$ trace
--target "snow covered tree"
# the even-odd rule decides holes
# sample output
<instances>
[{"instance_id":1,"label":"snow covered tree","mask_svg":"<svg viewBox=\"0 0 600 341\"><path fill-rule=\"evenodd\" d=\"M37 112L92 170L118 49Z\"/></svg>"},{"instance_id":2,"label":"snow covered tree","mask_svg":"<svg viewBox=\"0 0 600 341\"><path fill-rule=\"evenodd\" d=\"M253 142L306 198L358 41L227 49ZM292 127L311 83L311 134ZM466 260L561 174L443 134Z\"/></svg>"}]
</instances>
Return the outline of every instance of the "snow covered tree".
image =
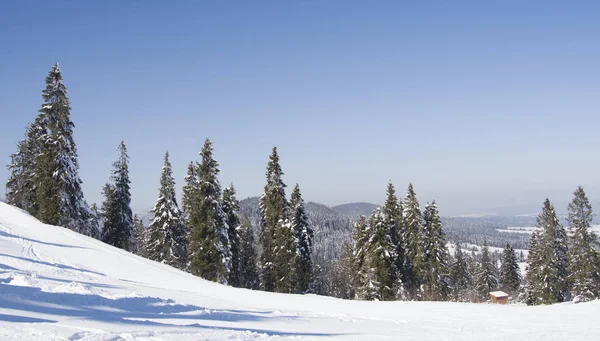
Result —
<instances>
[{"instance_id":1,"label":"snow covered tree","mask_svg":"<svg viewBox=\"0 0 600 341\"><path fill-rule=\"evenodd\" d=\"M355 224L353 234L353 250L352 254L355 274L353 279L355 296L356 299L365 300L371 300L377 297L374 274L369 263L369 253L368 246L371 235L371 231L364 215L360 217Z\"/></svg>"},{"instance_id":2,"label":"snow covered tree","mask_svg":"<svg viewBox=\"0 0 600 341\"><path fill-rule=\"evenodd\" d=\"M200 186L199 174L198 173L200 166L197 162L191 161L188 166L187 173L184 180L185 184L183 187L182 205L182 209L184 216L187 221L189 226L189 219L194 206L197 202L199 200Z\"/></svg>"},{"instance_id":3,"label":"snow covered tree","mask_svg":"<svg viewBox=\"0 0 600 341\"><path fill-rule=\"evenodd\" d=\"M353 280L356 269L354 268L353 251L352 245L350 243L346 243L342 247L340 256L333 264L331 272L331 286L329 294L334 297L345 299L351 299L355 298L355 290Z\"/></svg>"},{"instance_id":4,"label":"snow covered tree","mask_svg":"<svg viewBox=\"0 0 600 341\"><path fill-rule=\"evenodd\" d=\"M231 254L228 236L228 230L221 202L221 189L218 179L219 170L218 163L213 157L213 148L211 140L207 139L200 153L202 160L197 171L199 182L199 187L197 196L191 204L189 215L189 221L191 230L189 251L190 267L192 273L208 280L226 284L231 270Z\"/></svg>"},{"instance_id":5,"label":"snow covered tree","mask_svg":"<svg viewBox=\"0 0 600 341\"><path fill-rule=\"evenodd\" d=\"M279 161L279 156L276 147L273 147L267 167L266 176L267 182L260 200L260 239L262 250L260 257L261 273L261 288L266 291L276 291L276 286L282 286L281 279L290 271L289 254L287 253L289 245L289 237L293 238L293 234L285 222L288 209L288 204L285 194L285 185L282 178L283 174ZM277 253L286 257L282 259L277 259Z\"/></svg>"},{"instance_id":6,"label":"snow covered tree","mask_svg":"<svg viewBox=\"0 0 600 341\"><path fill-rule=\"evenodd\" d=\"M133 251L135 244L133 237L133 214L130 206L131 200L129 173L128 168L129 158L126 147L123 141L119 144L119 159L113 163L113 169L111 177L111 183L107 184L104 189L105 200L102 206L103 224L103 231L102 240L106 243L128 251Z\"/></svg>"},{"instance_id":7,"label":"snow covered tree","mask_svg":"<svg viewBox=\"0 0 600 341\"><path fill-rule=\"evenodd\" d=\"M134 225L134 236L135 246L134 253L142 257L148 258L147 247L147 232L142 219L136 214L133 219Z\"/></svg>"},{"instance_id":8,"label":"snow covered tree","mask_svg":"<svg viewBox=\"0 0 600 341\"><path fill-rule=\"evenodd\" d=\"M567 279L568 275L567 236L565 230L558 220L553 206L547 198L544 203L543 210L537 218L537 226L539 230L532 234L530 241L530 253L528 261L528 268L526 277L527 283L527 304L547 304L563 302L569 299L569 291Z\"/></svg>"},{"instance_id":9,"label":"snow covered tree","mask_svg":"<svg viewBox=\"0 0 600 341\"><path fill-rule=\"evenodd\" d=\"M89 236L96 239L101 239L102 233L102 218L95 203L90 206L89 211L88 223L90 235Z\"/></svg>"},{"instance_id":10,"label":"snow covered tree","mask_svg":"<svg viewBox=\"0 0 600 341\"><path fill-rule=\"evenodd\" d=\"M514 249L507 243L502 255L502 261L500 271L500 278L499 283L500 289L514 296L518 291L520 287L522 278Z\"/></svg>"},{"instance_id":11,"label":"snow covered tree","mask_svg":"<svg viewBox=\"0 0 600 341\"><path fill-rule=\"evenodd\" d=\"M571 242L571 248L569 249L570 273L571 271L570 280L572 284L572 294L575 301L588 301L599 297L600 291L600 256L595 247L597 244L597 237L590 229L593 217L592 207L582 187L580 185L574 193L574 197L572 201L568 206L568 216L569 226L572 235Z\"/></svg>"},{"instance_id":12,"label":"snow covered tree","mask_svg":"<svg viewBox=\"0 0 600 341\"><path fill-rule=\"evenodd\" d=\"M450 290L448 277L449 273L448 260L449 256L446 244L446 238L442 228L438 210L434 199L431 204L427 204L424 213L424 222L421 246L422 250L422 258L424 266L420 268L419 276L423 283L423 295L425 299L432 300L446 300Z\"/></svg>"},{"instance_id":13,"label":"snow covered tree","mask_svg":"<svg viewBox=\"0 0 600 341\"><path fill-rule=\"evenodd\" d=\"M463 253L461 249L460 243L456 242L455 245L455 253L453 261L450 267L450 272L451 294L453 300L458 301L464 301L466 298L466 293L470 287L471 277L468 268L467 262Z\"/></svg>"},{"instance_id":14,"label":"snow covered tree","mask_svg":"<svg viewBox=\"0 0 600 341\"><path fill-rule=\"evenodd\" d=\"M370 234L366 246L366 261L369 272L373 274L373 280L370 285L374 285L375 298L379 300L394 300L398 292L397 271L395 264L397 258L395 252L395 246L392 242L391 233L389 226L386 222L386 218L380 209L376 209L369 219L369 226Z\"/></svg>"},{"instance_id":15,"label":"snow covered tree","mask_svg":"<svg viewBox=\"0 0 600 341\"><path fill-rule=\"evenodd\" d=\"M405 263L404 286L411 295L416 295L423 281L417 275L423 272L421 268L424 266L423 261L422 242L423 220L416 194L411 183L408 187L408 191L403 203L403 214L404 234L403 238L405 253Z\"/></svg>"},{"instance_id":16,"label":"snow covered tree","mask_svg":"<svg viewBox=\"0 0 600 341\"><path fill-rule=\"evenodd\" d=\"M86 235L91 235L95 233L90 210L84 199L78 172L79 169L77 151L73 137L73 123L70 118L70 104L58 62L52 68L46 78L46 87L42 93L44 102L35 121L27 127L26 138L17 145L17 152L11 155L11 162L8 167L11 174L7 182L7 198L8 202L28 211L43 222L68 228Z\"/></svg>"},{"instance_id":17,"label":"snow covered tree","mask_svg":"<svg viewBox=\"0 0 600 341\"><path fill-rule=\"evenodd\" d=\"M475 275L475 288L478 294L480 299L486 299L491 291L495 290L498 285L498 281L496 275L497 270L491 259L488 246L486 241L484 241L484 245L482 249L481 259L479 264L477 268L477 272Z\"/></svg>"},{"instance_id":18,"label":"snow covered tree","mask_svg":"<svg viewBox=\"0 0 600 341\"><path fill-rule=\"evenodd\" d=\"M259 289L259 277L257 265L257 258L255 241L251 223L247 216L242 216L240 219L240 225L238 229L238 243L239 265L239 286L248 289Z\"/></svg>"},{"instance_id":19,"label":"snow covered tree","mask_svg":"<svg viewBox=\"0 0 600 341\"><path fill-rule=\"evenodd\" d=\"M387 198L382 210L383 213L390 232L391 239L394 246L396 255L395 266L398 272L397 276L399 284L399 296L403 296L404 288L403 283L406 277L405 250L404 237L406 233L404 227L402 213L402 207L396 194L395 188L391 181L389 181L387 187Z\"/></svg>"},{"instance_id":20,"label":"snow covered tree","mask_svg":"<svg viewBox=\"0 0 600 341\"><path fill-rule=\"evenodd\" d=\"M158 198L152 211L154 217L149 227L146 251L149 259L159 262L181 269L185 269L187 264L188 242L187 238L188 232L183 217L183 215L177 203L175 191L175 183L172 173L172 167L169 161L169 153L165 152L164 163L161 173Z\"/></svg>"},{"instance_id":21,"label":"snow covered tree","mask_svg":"<svg viewBox=\"0 0 600 341\"><path fill-rule=\"evenodd\" d=\"M231 252L231 270L229 275L228 284L232 286L239 287L241 283L239 245L238 229L240 226L240 220L238 215L239 207L239 202L236 197L236 192L232 183L229 187L224 189L223 192L222 205L225 216L225 220L228 227L228 235Z\"/></svg>"},{"instance_id":22,"label":"snow covered tree","mask_svg":"<svg viewBox=\"0 0 600 341\"><path fill-rule=\"evenodd\" d=\"M296 242L296 258L297 262L296 267L297 292L302 293L310 291L313 278L313 267L312 252L314 232L309 224L304 204L298 183L291 193L290 210L292 215L290 220Z\"/></svg>"}]
</instances>

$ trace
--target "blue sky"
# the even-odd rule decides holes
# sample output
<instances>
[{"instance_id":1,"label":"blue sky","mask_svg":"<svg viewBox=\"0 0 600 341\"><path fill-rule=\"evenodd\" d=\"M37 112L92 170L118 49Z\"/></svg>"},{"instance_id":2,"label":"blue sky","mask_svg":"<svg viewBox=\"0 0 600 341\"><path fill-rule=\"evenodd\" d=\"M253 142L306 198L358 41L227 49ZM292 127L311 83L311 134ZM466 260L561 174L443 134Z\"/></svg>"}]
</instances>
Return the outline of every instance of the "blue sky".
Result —
<instances>
[{"instance_id":1,"label":"blue sky","mask_svg":"<svg viewBox=\"0 0 600 341\"><path fill-rule=\"evenodd\" d=\"M240 198L261 194L266 163L272 146L278 146L287 185L299 183L306 199L331 205L356 201L383 202L387 180L391 179L402 195L411 180L422 203L435 198L443 215L493 212L534 213L548 196L561 211L577 185L582 184L599 210L600 127L599 2L505 1L493 4L480 2L328 1L153 1L57 2L25 1L4 3L0 16L0 163L6 164L26 126L38 114L45 77L51 66L59 60L70 96L84 190L88 201L101 203L101 186L106 182L122 138L130 150L133 206L137 210L154 205L164 151L169 150L179 189L189 160L196 160L205 138L212 138L221 168L221 184L235 183ZM0 167L0 179L6 180L9 172Z\"/></svg>"}]
</instances>

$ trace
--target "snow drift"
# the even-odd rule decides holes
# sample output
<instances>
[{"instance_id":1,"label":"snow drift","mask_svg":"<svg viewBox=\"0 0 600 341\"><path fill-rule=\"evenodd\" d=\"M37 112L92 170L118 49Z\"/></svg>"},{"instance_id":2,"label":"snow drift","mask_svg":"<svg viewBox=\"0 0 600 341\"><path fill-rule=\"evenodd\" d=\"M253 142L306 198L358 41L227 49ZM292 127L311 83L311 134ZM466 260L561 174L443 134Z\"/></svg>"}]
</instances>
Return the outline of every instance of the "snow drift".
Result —
<instances>
[{"instance_id":1,"label":"snow drift","mask_svg":"<svg viewBox=\"0 0 600 341\"><path fill-rule=\"evenodd\" d=\"M568 303L550 306L539 306L417 302L372 302L350 301L312 295L286 295L232 288L206 281L162 264L150 261L63 228L43 224L16 208L0 203L0 340L246 340L275 338L279 340L432 340L587 340L600 339L600 327L596 320L600 312L599 301L580 304Z\"/></svg>"}]
</instances>

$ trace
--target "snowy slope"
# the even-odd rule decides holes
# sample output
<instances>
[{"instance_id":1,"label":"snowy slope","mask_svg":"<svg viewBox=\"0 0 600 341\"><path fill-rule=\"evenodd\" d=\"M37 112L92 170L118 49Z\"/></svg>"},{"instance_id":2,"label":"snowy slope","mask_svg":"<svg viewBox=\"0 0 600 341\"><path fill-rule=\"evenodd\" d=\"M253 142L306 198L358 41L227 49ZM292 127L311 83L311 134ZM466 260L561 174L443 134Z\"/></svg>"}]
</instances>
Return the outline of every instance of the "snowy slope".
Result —
<instances>
[{"instance_id":1,"label":"snowy slope","mask_svg":"<svg viewBox=\"0 0 600 341\"><path fill-rule=\"evenodd\" d=\"M17 209L0 202L0 340L244 340L265 339L288 340L441 340L587 340L600 339L600 326L595 321L600 312L600 302L534 307L506 305L412 302L369 302L347 301L325 297L275 294L225 287L141 258L62 228L45 225Z\"/></svg>"}]
</instances>

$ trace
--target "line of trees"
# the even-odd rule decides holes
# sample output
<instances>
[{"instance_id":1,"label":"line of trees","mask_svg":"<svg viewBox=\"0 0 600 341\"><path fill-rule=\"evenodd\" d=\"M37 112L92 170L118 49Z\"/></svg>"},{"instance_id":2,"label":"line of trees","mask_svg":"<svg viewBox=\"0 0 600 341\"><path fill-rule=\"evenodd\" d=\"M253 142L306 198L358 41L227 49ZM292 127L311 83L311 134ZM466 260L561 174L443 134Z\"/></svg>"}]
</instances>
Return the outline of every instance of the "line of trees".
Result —
<instances>
[{"instance_id":1,"label":"line of trees","mask_svg":"<svg viewBox=\"0 0 600 341\"><path fill-rule=\"evenodd\" d=\"M313 233L299 186L295 185L288 201L277 147L273 148L266 168L266 183L257 208L260 218L257 241L249 218L241 213L234 186L222 188L219 181L219 163L214 159L212 142L207 138L199 154L202 160L189 162L180 207L177 201L169 154L165 153L157 199L152 211L153 219L146 229L140 219L132 214L127 148L124 142L120 143L109 181L102 190L104 200L99 210L94 203L90 208L84 199L78 172L78 156L73 134L74 125L70 118L70 104L58 63L50 69L42 95L44 102L35 120L27 126L24 139L19 142L8 166L10 177L6 184L6 202L27 211L45 223L62 226L103 241L114 246L180 269L209 280L238 287L285 293L325 293L344 298L370 300L433 300L484 301L490 291L501 289L529 304L547 304L569 300L584 301L598 298L600 293L600 255L597 249L597 237L590 229L593 216L592 209L583 189L578 187L568 208L570 236L557 217L552 204L547 198L537 221L538 230L531 235L526 276L522 278L514 249L507 243L499 265L492 259L486 242L480 255L465 254L457 242L451 255L435 201L426 204L422 212L412 183L404 199L397 197L394 185L388 182L386 203L367 217L362 215L355 223L351 242L342 248L342 255L325 274L313 264Z\"/></svg>"}]
</instances>

